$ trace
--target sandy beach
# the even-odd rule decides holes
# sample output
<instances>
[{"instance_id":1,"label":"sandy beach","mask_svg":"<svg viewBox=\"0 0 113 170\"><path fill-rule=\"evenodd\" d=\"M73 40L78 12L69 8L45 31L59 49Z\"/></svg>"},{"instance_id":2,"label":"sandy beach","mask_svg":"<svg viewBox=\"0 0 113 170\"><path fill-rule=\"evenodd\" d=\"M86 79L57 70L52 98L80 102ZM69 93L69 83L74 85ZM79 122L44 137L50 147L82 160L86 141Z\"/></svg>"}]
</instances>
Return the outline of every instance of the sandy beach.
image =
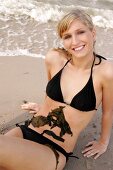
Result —
<instances>
[{"instance_id":1,"label":"sandy beach","mask_svg":"<svg viewBox=\"0 0 113 170\"><path fill-rule=\"evenodd\" d=\"M57 22L62 14L66 12L71 9L74 9L76 6L85 8L91 14L95 20L97 35L95 50L95 52L113 61L113 21L111 16L113 15L112 7L113 3L108 0L103 1L101 0L90 1L70 0L71 1L50 0L39 2L36 0L29 0L29 3L25 0L22 1L16 0L12 3L12 1L8 0L6 4L5 1L0 0L0 41L0 80L1 78L0 87L0 133L3 134L7 131L14 127L16 123L21 122L33 116L24 111L20 107L24 100L33 102L42 103L45 96L45 91L47 80L44 59L43 59L47 51L51 48L57 46L59 42L57 38L56 30ZM107 152L100 157L99 159L95 160L92 158L84 158L81 152L86 144L91 141L98 138L100 134L101 120L101 106L97 112L94 118L87 127L81 134L78 140L76 148L74 150L74 155L78 156L80 159L70 158L64 170L113 170L113 144L112 146L113 138L113 130L112 132L110 141Z\"/></svg>"},{"instance_id":2,"label":"sandy beach","mask_svg":"<svg viewBox=\"0 0 113 170\"><path fill-rule=\"evenodd\" d=\"M36 58L21 56L19 57L0 57L0 75L1 79L0 88L0 125L1 133L3 133L13 127L12 125L25 119L29 117L29 115L23 111L21 110L20 105L22 104L23 100L31 101L40 103L42 102L45 95L45 88L47 80L46 77L46 73L45 68L44 59L38 58ZM70 159L65 168L65 170L104 170L112 170L113 164L111 160L113 159L113 147L112 143L113 139L113 131L112 133L110 143L107 152L94 162L93 158L89 158L91 159L84 158L81 152L87 142L88 142L99 137L100 130L101 112L101 106L93 120L84 131L80 136L78 142L77 141L77 146L74 151L74 154L78 156L81 159L70 158Z\"/></svg>"},{"instance_id":3,"label":"sandy beach","mask_svg":"<svg viewBox=\"0 0 113 170\"><path fill-rule=\"evenodd\" d=\"M45 60L36 58L21 56L19 57L0 57L0 75L1 79L0 88L0 97L1 95L0 102L0 125L7 123L9 120L13 119L17 116L22 114L23 112L20 107L20 106L23 102L23 100L31 101L40 103L42 100L45 94L46 75L45 72L44 61Z\"/></svg>"}]
</instances>

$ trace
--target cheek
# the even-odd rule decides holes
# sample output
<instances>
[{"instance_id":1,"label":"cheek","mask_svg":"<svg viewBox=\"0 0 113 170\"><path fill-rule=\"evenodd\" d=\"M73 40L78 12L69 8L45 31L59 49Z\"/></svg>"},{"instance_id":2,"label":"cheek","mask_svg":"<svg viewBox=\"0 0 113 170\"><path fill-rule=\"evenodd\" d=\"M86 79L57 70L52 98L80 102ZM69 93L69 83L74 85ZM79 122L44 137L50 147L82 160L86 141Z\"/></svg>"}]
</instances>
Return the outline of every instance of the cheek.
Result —
<instances>
[{"instance_id":1,"label":"cheek","mask_svg":"<svg viewBox=\"0 0 113 170\"><path fill-rule=\"evenodd\" d=\"M89 40L91 48L92 47L94 46L94 42L93 38Z\"/></svg>"},{"instance_id":2,"label":"cheek","mask_svg":"<svg viewBox=\"0 0 113 170\"><path fill-rule=\"evenodd\" d=\"M69 48L71 44L69 43L72 43L68 40L64 40L63 43L64 46L67 50Z\"/></svg>"},{"instance_id":3,"label":"cheek","mask_svg":"<svg viewBox=\"0 0 113 170\"><path fill-rule=\"evenodd\" d=\"M88 36L89 41L91 45L91 47L94 43L95 39L93 35L94 34L92 34Z\"/></svg>"},{"instance_id":4,"label":"cheek","mask_svg":"<svg viewBox=\"0 0 113 170\"><path fill-rule=\"evenodd\" d=\"M88 46L93 47L94 41L94 39L92 35L87 35L89 36L84 37L86 41L88 44Z\"/></svg>"}]
</instances>

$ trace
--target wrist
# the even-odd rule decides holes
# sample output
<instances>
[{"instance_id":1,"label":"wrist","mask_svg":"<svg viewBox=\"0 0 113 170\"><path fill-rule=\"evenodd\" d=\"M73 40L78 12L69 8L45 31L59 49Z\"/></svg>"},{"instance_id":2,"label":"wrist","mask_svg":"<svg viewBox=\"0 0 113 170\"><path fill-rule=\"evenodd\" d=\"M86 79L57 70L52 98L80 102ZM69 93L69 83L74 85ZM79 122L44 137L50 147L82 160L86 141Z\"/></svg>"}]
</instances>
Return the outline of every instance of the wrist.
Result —
<instances>
[{"instance_id":1,"label":"wrist","mask_svg":"<svg viewBox=\"0 0 113 170\"><path fill-rule=\"evenodd\" d=\"M108 146L109 142L109 140L107 140L100 138L99 141L101 144Z\"/></svg>"},{"instance_id":2,"label":"wrist","mask_svg":"<svg viewBox=\"0 0 113 170\"><path fill-rule=\"evenodd\" d=\"M37 113L40 109L42 107L38 104L36 104L35 110Z\"/></svg>"}]
</instances>

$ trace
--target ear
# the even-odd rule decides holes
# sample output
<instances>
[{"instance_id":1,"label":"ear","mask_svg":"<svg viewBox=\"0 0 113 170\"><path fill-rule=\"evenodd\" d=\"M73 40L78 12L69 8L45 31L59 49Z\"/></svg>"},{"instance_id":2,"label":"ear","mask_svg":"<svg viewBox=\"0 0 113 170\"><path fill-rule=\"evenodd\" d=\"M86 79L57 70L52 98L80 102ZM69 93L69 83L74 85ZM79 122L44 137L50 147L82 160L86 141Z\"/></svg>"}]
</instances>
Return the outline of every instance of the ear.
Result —
<instances>
[{"instance_id":1,"label":"ear","mask_svg":"<svg viewBox=\"0 0 113 170\"><path fill-rule=\"evenodd\" d=\"M92 33L94 41L95 43L96 39L96 32L95 28L93 28Z\"/></svg>"}]
</instances>

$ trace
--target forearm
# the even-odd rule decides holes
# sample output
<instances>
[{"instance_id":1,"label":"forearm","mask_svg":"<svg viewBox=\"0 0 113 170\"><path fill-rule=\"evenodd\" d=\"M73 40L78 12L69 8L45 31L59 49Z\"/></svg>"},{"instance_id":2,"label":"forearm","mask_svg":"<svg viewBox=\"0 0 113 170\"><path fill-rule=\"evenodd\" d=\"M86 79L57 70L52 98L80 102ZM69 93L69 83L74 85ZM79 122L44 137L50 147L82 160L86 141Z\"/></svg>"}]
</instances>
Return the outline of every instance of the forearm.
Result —
<instances>
[{"instance_id":1,"label":"forearm","mask_svg":"<svg viewBox=\"0 0 113 170\"><path fill-rule=\"evenodd\" d=\"M109 113L107 114L103 114L102 119L101 131L100 140L101 142L108 145L109 143L110 136L112 127L113 119L113 113Z\"/></svg>"}]
</instances>

